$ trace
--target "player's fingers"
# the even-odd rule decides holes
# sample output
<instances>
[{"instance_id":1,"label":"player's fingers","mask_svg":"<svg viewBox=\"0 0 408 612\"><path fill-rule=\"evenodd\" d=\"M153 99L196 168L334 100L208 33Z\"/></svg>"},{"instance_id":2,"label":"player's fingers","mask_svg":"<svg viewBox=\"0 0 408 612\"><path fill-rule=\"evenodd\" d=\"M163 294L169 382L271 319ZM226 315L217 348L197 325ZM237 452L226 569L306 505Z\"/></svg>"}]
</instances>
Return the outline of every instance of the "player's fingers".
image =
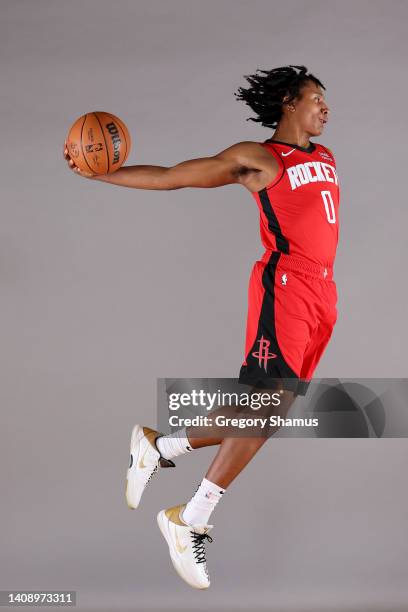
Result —
<instances>
[{"instance_id":1,"label":"player's fingers","mask_svg":"<svg viewBox=\"0 0 408 612\"><path fill-rule=\"evenodd\" d=\"M64 143L64 157L66 160L68 165L72 171L81 176L87 178L93 178L94 176L93 174L80 170L75 164L75 163L70 156L66 144L66 140Z\"/></svg>"},{"instance_id":2,"label":"player's fingers","mask_svg":"<svg viewBox=\"0 0 408 612\"><path fill-rule=\"evenodd\" d=\"M78 169L73 160L68 156L66 159L67 163L67 164L71 170L75 171L78 170Z\"/></svg>"},{"instance_id":3,"label":"player's fingers","mask_svg":"<svg viewBox=\"0 0 408 612\"><path fill-rule=\"evenodd\" d=\"M94 176L94 175L81 169L74 165L73 167L73 171L79 175L86 178L93 178Z\"/></svg>"}]
</instances>

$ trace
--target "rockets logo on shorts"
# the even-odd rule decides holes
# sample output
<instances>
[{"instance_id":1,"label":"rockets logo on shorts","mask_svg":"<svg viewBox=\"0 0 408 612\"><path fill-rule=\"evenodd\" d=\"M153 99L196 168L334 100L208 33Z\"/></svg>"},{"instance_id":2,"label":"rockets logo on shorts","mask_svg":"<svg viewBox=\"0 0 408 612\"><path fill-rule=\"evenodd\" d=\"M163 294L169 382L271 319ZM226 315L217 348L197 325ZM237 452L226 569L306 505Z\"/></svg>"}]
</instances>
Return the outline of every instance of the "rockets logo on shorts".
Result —
<instances>
[{"instance_id":1,"label":"rockets logo on shorts","mask_svg":"<svg viewBox=\"0 0 408 612\"><path fill-rule=\"evenodd\" d=\"M265 373L267 370L268 359L272 359L277 358L277 355L269 352L270 341L265 339L262 335L258 341L259 345L259 352L253 352L252 355L258 359L259 367L264 367Z\"/></svg>"}]
</instances>

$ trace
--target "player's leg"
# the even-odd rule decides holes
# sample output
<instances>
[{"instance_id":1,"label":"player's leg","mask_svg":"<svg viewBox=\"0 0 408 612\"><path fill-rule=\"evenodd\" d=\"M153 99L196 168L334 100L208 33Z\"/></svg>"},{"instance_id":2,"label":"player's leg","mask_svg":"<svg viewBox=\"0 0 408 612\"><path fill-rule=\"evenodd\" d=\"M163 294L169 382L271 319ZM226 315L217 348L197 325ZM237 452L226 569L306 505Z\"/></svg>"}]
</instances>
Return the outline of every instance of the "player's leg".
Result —
<instances>
[{"instance_id":1,"label":"player's leg","mask_svg":"<svg viewBox=\"0 0 408 612\"><path fill-rule=\"evenodd\" d=\"M190 426L185 429L185 433L190 443L191 449L196 449L208 446L219 445L228 435L228 427L222 424L217 422L217 417L223 416L225 423L227 419L262 417L269 416L272 409L272 395L279 396L281 403L287 402L288 395L284 391L261 389L254 387L249 391L248 395L257 394L263 394L271 396L269 401L271 406L262 406L256 409L234 405L225 405L208 413L212 420L211 424L199 426ZM254 426L251 430L251 437L257 437L257 432ZM258 435L263 435L261 430Z\"/></svg>"},{"instance_id":2,"label":"player's leg","mask_svg":"<svg viewBox=\"0 0 408 612\"><path fill-rule=\"evenodd\" d=\"M261 428L261 426L254 436L254 428L251 428L252 437L224 437L221 441L217 452L205 476L206 479L226 489L231 483L242 471L270 436L272 436L280 427L275 427ZM281 399L281 403L271 411L259 412L257 410L256 416L264 416L268 417L274 415L285 418L295 399L294 391L285 391L280 395ZM264 388L261 392L265 393Z\"/></svg>"},{"instance_id":3,"label":"player's leg","mask_svg":"<svg viewBox=\"0 0 408 612\"><path fill-rule=\"evenodd\" d=\"M214 443L219 443L218 451L205 477L200 484L192 498L188 503L161 510L157 517L159 527L168 544L172 562L180 577L195 588L208 588L210 582L206 563L205 540L212 540L207 534L212 527L208 522L211 515L230 483L244 468L265 442L278 428L264 428L260 427L256 437L226 437L224 432L224 437L210 438ZM269 410L265 407L262 411L263 417L271 413L284 417L295 399L294 393L290 391L284 391L281 395L281 401L278 407ZM205 436L196 440L203 446L207 446L209 439ZM269 393L264 388L261 393ZM271 395L277 391L269 391ZM257 415L261 416L257 410Z\"/></svg>"},{"instance_id":4,"label":"player's leg","mask_svg":"<svg viewBox=\"0 0 408 612\"><path fill-rule=\"evenodd\" d=\"M169 435L164 435L158 431L136 424L132 430L130 446L130 461L126 476L126 486L125 493L128 507L135 510L139 505L141 498L146 487L157 472L159 467L175 467L173 459L181 455L188 453L197 448L219 444L225 435L225 431L215 425L204 428L189 428L189 433L186 428ZM222 414L228 417L237 416L238 407L230 406L224 406L213 413Z\"/></svg>"},{"instance_id":5,"label":"player's leg","mask_svg":"<svg viewBox=\"0 0 408 612\"><path fill-rule=\"evenodd\" d=\"M228 435L228 428L222 424L217 424L216 417L222 415L225 419L263 417L267 418L273 414L286 413L294 399L294 392L253 387L248 395L257 394L264 394L270 397L270 406L262 406L256 410L249 407L244 408L236 405L224 406L210 412L209 415L212 419L212 425L194 426L187 427L185 431L190 443L191 449L196 449L208 446L219 445ZM250 437L258 437L256 426L251 426ZM279 397L279 406L272 406L272 396ZM259 436L263 435L263 428L259 428ZM245 437L244 433L241 437Z\"/></svg>"},{"instance_id":6,"label":"player's leg","mask_svg":"<svg viewBox=\"0 0 408 612\"><path fill-rule=\"evenodd\" d=\"M193 449L220 444L228 434L228 429L216 424L215 420L217 416L221 415L227 418L245 417L241 407L233 406L223 406L211 412L213 424L205 427L189 427L169 435L164 435L153 429L136 424L132 431L130 447L130 461L126 477L126 500L129 508L134 509L138 507L143 493L146 487L157 472L159 467L175 467L173 459L183 454L190 453ZM257 445L253 437L257 435L256 431L252 431L251 446ZM262 410L256 410L256 416L262 416ZM281 402L286 402L286 398L282 395ZM252 410L248 416L255 416ZM261 393L267 393L263 388ZM262 431L258 434L262 437Z\"/></svg>"}]
</instances>

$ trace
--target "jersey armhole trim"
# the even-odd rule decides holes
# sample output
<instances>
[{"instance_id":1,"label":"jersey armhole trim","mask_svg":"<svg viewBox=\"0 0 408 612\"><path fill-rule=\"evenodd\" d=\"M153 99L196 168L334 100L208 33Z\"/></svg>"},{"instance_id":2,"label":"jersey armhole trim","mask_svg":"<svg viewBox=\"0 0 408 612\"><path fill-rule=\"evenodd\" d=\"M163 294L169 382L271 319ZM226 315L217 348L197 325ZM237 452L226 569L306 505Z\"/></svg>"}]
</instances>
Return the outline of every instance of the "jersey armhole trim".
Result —
<instances>
[{"instance_id":1,"label":"jersey armhole trim","mask_svg":"<svg viewBox=\"0 0 408 612\"><path fill-rule=\"evenodd\" d=\"M280 170L277 174L274 180L263 188L250 193L257 194L261 191L269 189L274 186L280 181L284 174L285 170L285 166L281 158L278 153L275 149L272 144L268 143L259 143L266 148L271 155L277 159Z\"/></svg>"}]
</instances>

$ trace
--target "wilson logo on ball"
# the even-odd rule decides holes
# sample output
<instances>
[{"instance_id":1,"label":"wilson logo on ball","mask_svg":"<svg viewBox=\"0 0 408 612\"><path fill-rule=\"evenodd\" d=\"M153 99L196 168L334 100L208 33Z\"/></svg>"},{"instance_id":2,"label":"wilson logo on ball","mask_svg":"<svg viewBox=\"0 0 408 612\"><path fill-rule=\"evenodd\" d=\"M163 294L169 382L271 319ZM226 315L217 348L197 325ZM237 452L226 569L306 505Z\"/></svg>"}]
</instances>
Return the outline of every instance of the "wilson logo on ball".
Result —
<instances>
[{"instance_id":1,"label":"wilson logo on ball","mask_svg":"<svg viewBox=\"0 0 408 612\"><path fill-rule=\"evenodd\" d=\"M114 150L114 154L112 164L118 163L120 150L121 140L117 126L112 122L105 125L111 137Z\"/></svg>"}]
</instances>

